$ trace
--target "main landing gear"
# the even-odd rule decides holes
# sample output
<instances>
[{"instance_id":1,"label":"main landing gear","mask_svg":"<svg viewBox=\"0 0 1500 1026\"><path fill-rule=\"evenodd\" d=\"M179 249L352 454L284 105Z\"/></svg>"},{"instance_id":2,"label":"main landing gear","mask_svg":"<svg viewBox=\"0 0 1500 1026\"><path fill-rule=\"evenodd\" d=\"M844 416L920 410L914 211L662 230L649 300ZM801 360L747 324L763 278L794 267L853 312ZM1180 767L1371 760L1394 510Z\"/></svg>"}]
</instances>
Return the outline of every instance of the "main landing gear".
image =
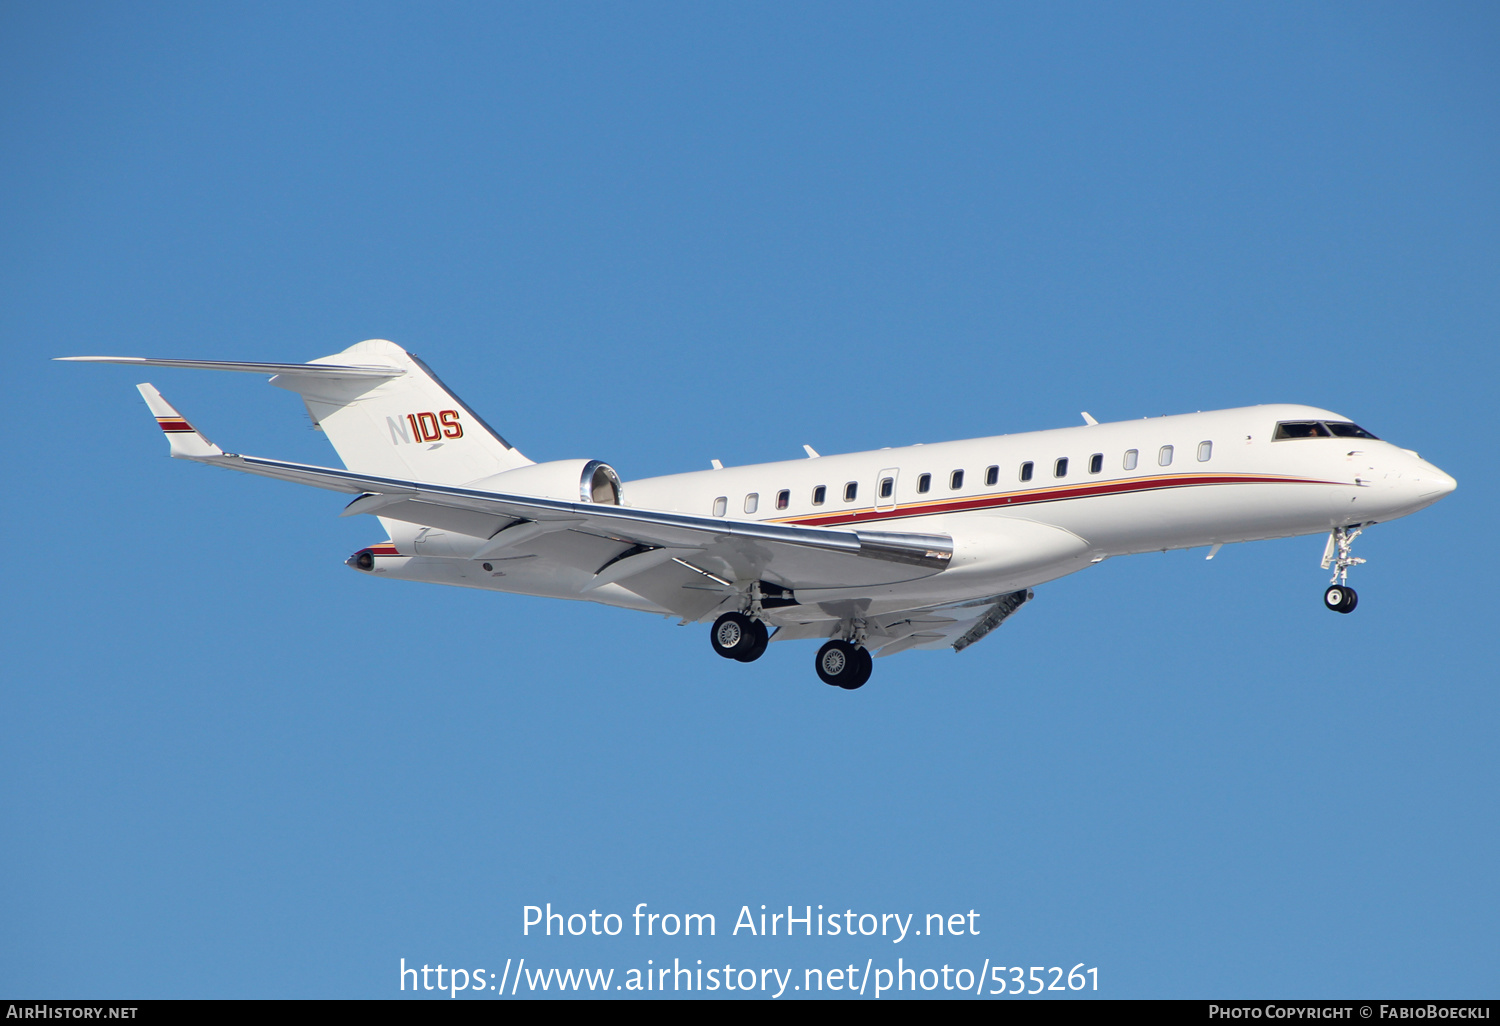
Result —
<instances>
[{"instance_id":1,"label":"main landing gear","mask_svg":"<svg viewBox=\"0 0 1500 1026\"><path fill-rule=\"evenodd\" d=\"M1325 591L1324 598L1325 606L1332 611L1348 614L1356 608L1358 601L1357 593L1347 585L1348 572L1351 567L1365 563L1363 558L1352 557L1350 553L1354 539L1362 532L1362 528L1339 527L1334 529L1330 534L1321 565L1324 570L1333 567L1334 571L1330 586Z\"/></svg>"},{"instance_id":2,"label":"main landing gear","mask_svg":"<svg viewBox=\"0 0 1500 1026\"><path fill-rule=\"evenodd\" d=\"M770 635L763 621L743 612L727 612L716 619L711 630L710 639L714 651L721 656L746 663L755 661L766 651ZM870 679L873 666L872 656L866 648L852 640L834 639L819 648L815 662L816 673L825 683L848 690L858 689Z\"/></svg>"},{"instance_id":3,"label":"main landing gear","mask_svg":"<svg viewBox=\"0 0 1500 1026\"><path fill-rule=\"evenodd\" d=\"M831 640L821 647L817 655L815 665L819 677L827 684L849 690L854 690L864 685L871 675L873 661L868 649L843 640Z\"/></svg>"},{"instance_id":4,"label":"main landing gear","mask_svg":"<svg viewBox=\"0 0 1500 1026\"><path fill-rule=\"evenodd\" d=\"M715 652L721 656L747 663L755 661L766 651L770 635L764 623L743 613L731 612L722 615L715 621L711 633L711 643Z\"/></svg>"}]
</instances>

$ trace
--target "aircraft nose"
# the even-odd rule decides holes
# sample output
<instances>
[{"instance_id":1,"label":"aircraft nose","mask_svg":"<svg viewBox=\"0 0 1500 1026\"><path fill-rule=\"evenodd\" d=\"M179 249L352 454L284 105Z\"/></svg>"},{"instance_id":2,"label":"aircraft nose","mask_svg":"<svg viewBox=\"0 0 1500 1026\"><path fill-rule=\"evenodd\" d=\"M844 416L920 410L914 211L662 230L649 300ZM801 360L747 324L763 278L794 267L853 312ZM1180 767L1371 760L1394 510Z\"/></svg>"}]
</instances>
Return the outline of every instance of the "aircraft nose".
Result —
<instances>
[{"instance_id":1,"label":"aircraft nose","mask_svg":"<svg viewBox=\"0 0 1500 1026\"><path fill-rule=\"evenodd\" d=\"M1456 479L1432 465L1423 461L1419 477L1424 487L1424 497L1430 501L1435 501L1453 492L1456 488Z\"/></svg>"},{"instance_id":2,"label":"aircraft nose","mask_svg":"<svg viewBox=\"0 0 1500 1026\"><path fill-rule=\"evenodd\" d=\"M1413 466L1402 474L1404 491L1419 508L1432 504L1454 491L1456 487L1456 479L1424 460L1416 458Z\"/></svg>"}]
</instances>

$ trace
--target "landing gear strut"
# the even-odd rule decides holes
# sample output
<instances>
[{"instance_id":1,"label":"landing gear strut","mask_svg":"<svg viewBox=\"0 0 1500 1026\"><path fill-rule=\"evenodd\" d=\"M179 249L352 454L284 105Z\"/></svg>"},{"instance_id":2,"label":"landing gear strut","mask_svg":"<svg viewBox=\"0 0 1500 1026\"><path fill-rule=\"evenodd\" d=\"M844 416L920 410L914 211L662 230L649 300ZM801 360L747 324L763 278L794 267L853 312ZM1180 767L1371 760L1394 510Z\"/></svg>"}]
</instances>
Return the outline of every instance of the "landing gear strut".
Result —
<instances>
[{"instance_id":1,"label":"landing gear strut","mask_svg":"<svg viewBox=\"0 0 1500 1026\"><path fill-rule=\"evenodd\" d=\"M818 652L815 664L818 675L826 684L852 690L859 688L868 681L872 671L872 658L867 649L843 640L833 640L826 643Z\"/></svg>"},{"instance_id":2,"label":"landing gear strut","mask_svg":"<svg viewBox=\"0 0 1500 1026\"><path fill-rule=\"evenodd\" d=\"M766 650L770 634L764 623L743 613L731 612L722 615L716 620L711 631L711 643L715 652L721 656L748 663L758 659Z\"/></svg>"},{"instance_id":3,"label":"landing gear strut","mask_svg":"<svg viewBox=\"0 0 1500 1026\"><path fill-rule=\"evenodd\" d=\"M1330 610L1346 614L1354 610L1358 601L1357 593L1347 584L1348 571L1351 567L1365 563L1363 558L1352 557L1350 553L1354 539L1362 533L1362 528L1337 527L1330 534L1321 565L1324 570L1334 567L1330 586L1325 591L1324 598L1325 606Z\"/></svg>"}]
</instances>

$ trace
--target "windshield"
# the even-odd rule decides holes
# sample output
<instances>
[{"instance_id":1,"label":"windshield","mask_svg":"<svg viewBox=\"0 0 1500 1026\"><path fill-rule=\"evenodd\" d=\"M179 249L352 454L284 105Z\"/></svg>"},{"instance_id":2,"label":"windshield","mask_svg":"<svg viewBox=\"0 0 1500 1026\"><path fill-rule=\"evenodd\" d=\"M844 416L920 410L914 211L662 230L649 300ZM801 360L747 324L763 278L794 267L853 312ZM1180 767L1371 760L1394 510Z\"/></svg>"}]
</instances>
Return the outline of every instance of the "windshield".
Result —
<instances>
[{"instance_id":1,"label":"windshield","mask_svg":"<svg viewBox=\"0 0 1500 1026\"><path fill-rule=\"evenodd\" d=\"M1376 436L1351 422L1321 421L1294 421L1278 423L1272 440L1338 437L1378 440Z\"/></svg>"}]
</instances>

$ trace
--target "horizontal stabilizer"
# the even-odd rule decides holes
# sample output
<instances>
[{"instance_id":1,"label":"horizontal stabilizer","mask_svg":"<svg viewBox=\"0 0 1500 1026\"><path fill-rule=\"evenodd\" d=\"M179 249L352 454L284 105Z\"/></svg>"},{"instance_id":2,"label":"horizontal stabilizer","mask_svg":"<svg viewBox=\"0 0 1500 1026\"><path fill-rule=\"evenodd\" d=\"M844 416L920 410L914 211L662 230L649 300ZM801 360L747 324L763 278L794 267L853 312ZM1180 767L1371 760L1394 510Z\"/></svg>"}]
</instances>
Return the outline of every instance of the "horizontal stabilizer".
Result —
<instances>
[{"instance_id":1,"label":"horizontal stabilizer","mask_svg":"<svg viewBox=\"0 0 1500 1026\"><path fill-rule=\"evenodd\" d=\"M322 431L349 469L388 478L457 484L474 481L532 463L440 382L420 360L389 340L367 339L334 354L301 363L166 359L117 356L79 356L58 358L72 362L234 371L267 375L270 384L300 397L316 430Z\"/></svg>"},{"instance_id":2,"label":"horizontal stabilizer","mask_svg":"<svg viewBox=\"0 0 1500 1026\"><path fill-rule=\"evenodd\" d=\"M58 361L77 362L88 362L214 370L268 374L307 374L333 377L390 379L407 373L400 367L365 365L342 365L322 363L288 363L190 360L100 356L55 357Z\"/></svg>"},{"instance_id":3,"label":"horizontal stabilizer","mask_svg":"<svg viewBox=\"0 0 1500 1026\"><path fill-rule=\"evenodd\" d=\"M169 442L171 456L196 459L223 455L222 450L197 431L176 409L169 404L155 387L148 383L136 385Z\"/></svg>"}]
</instances>

